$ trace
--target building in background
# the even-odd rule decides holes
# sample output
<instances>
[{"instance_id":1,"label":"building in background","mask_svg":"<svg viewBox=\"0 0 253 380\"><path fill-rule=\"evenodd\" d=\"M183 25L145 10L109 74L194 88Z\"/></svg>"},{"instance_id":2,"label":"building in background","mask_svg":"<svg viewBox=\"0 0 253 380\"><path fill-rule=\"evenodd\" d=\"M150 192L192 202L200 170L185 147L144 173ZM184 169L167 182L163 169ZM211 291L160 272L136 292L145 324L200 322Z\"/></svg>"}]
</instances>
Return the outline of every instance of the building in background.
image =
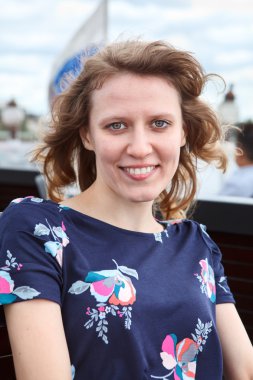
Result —
<instances>
[{"instance_id":1,"label":"building in background","mask_svg":"<svg viewBox=\"0 0 253 380\"><path fill-rule=\"evenodd\" d=\"M0 129L0 168L9 169L31 169L36 166L30 162L30 153L37 143L38 127L38 116L27 114L25 110L17 104L13 98L3 107L0 113L0 118L1 122Z\"/></svg>"},{"instance_id":2,"label":"building in background","mask_svg":"<svg viewBox=\"0 0 253 380\"><path fill-rule=\"evenodd\" d=\"M1 113L1 120L4 128L9 132L10 138L15 139L17 138L17 134L21 128L22 125L25 120L26 116L26 114L24 110L20 107L19 107L14 99L11 99L2 110Z\"/></svg>"},{"instance_id":3,"label":"building in background","mask_svg":"<svg viewBox=\"0 0 253 380\"><path fill-rule=\"evenodd\" d=\"M225 95L224 99L220 105L218 107L218 114L222 125L234 125L238 123L239 121L239 110L235 95L233 91L233 85L231 84L228 91Z\"/></svg>"},{"instance_id":4,"label":"building in background","mask_svg":"<svg viewBox=\"0 0 253 380\"><path fill-rule=\"evenodd\" d=\"M213 164L209 165L199 160L198 163L198 180L199 184L198 189L198 197L203 199L211 197L219 194L222 187L224 183L230 175L235 169L236 165L234 157L235 157L235 147L234 134L229 132L229 128L226 132L226 138L224 142L224 148L228 157L228 167L226 172L224 173L220 170L216 168ZM239 109L233 89L235 87L231 84L221 103L218 107L217 112L219 118L222 126L226 127L238 125L239 121Z\"/></svg>"}]
</instances>

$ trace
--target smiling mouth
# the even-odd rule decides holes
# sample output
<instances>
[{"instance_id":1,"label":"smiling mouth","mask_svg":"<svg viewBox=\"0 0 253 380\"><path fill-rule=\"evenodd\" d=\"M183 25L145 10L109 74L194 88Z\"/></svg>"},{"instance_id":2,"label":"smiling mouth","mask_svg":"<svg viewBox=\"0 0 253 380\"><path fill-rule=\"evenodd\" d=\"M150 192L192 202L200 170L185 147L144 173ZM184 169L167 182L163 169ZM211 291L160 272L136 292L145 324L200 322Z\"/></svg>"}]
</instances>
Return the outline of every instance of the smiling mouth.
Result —
<instances>
[{"instance_id":1,"label":"smiling mouth","mask_svg":"<svg viewBox=\"0 0 253 380\"><path fill-rule=\"evenodd\" d=\"M144 175L148 174L153 171L156 167L157 166L149 166L145 167L139 167L135 168L131 167L126 167L122 169L131 175L136 175L134 176L140 175Z\"/></svg>"}]
</instances>

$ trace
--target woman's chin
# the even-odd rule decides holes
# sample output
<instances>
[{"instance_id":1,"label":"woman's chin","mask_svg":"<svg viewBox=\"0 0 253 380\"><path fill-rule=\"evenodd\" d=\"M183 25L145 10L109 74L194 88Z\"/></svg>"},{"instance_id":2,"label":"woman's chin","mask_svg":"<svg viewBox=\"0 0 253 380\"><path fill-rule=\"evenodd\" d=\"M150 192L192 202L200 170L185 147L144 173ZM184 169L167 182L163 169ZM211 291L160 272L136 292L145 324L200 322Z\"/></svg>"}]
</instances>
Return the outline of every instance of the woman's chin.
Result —
<instances>
[{"instance_id":1,"label":"woman's chin","mask_svg":"<svg viewBox=\"0 0 253 380\"><path fill-rule=\"evenodd\" d=\"M155 194L153 193L145 193L141 194L138 194L130 196L128 196L128 198L131 202L138 203L152 202L158 197L160 193Z\"/></svg>"}]
</instances>

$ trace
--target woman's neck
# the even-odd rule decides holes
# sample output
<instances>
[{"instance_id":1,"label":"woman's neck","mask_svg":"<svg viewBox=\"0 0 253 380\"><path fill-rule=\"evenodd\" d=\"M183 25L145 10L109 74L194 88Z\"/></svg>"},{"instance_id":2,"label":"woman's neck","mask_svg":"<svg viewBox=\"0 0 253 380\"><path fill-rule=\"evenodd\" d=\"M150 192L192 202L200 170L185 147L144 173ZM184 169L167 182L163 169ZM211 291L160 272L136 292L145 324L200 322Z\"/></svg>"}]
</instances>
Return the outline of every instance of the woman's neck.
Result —
<instances>
[{"instance_id":1,"label":"woman's neck","mask_svg":"<svg viewBox=\"0 0 253 380\"><path fill-rule=\"evenodd\" d=\"M96 190L91 186L90 188L75 197L65 200L63 204L87 215L124 229L140 232L150 233L161 232L164 228L154 219L152 211L152 206L153 202L133 202L125 200L120 200L116 197L108 196L105 194L97 194Z\"/></svg>"}]
</instances>

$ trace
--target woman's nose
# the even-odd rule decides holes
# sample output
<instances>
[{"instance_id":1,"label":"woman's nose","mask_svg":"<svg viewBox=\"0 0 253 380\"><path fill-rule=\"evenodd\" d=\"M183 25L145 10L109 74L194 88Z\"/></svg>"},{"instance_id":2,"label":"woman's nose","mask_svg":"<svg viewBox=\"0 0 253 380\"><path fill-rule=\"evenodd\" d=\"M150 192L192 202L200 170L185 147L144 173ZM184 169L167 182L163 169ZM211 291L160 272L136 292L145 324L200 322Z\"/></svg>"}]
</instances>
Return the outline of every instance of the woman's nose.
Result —
<instances>
[{"instance_id":1,"label":"woman's nose","mask_svg":"<svg viewBox=\"0 0 253 380\"><path fill-rule=\"evenodd\" d=\"M129 141L127 149L127 153L132 156L139 158L143 158L150 154L152 151L152 144L150 140L150 136L148 132L143 128L139 128L135 130L134 130L129 137Z\"/></svg>"}]
</instances>

